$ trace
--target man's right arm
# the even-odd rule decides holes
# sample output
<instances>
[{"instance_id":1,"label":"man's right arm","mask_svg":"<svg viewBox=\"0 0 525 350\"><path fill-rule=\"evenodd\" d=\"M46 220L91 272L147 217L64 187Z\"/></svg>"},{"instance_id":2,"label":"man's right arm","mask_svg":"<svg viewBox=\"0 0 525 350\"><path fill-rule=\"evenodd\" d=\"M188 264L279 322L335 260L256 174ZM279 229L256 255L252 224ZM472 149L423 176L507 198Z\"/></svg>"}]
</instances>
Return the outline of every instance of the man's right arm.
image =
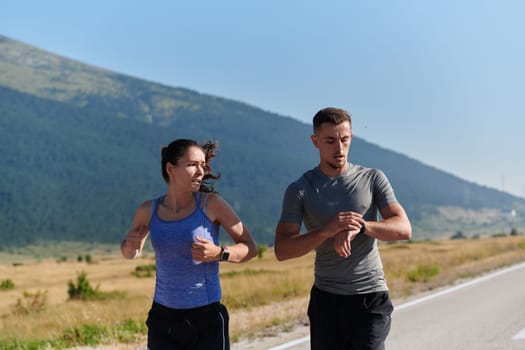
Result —
<instances>
[{"instance_id":1,"label":"man's right arm","mask_svg":"<svg viewBox=\"0 0 525 350\"><path fill-rule=\"evenodd\" d=\"M284 222L280 222L277 227L274 245L274 250L277 260L281 261L299 257L304 255L316 248L328 238L327 233L323 234L321 229L312 230L304 234L300 234L300 224Z\"/></svg>"},{"instance_id":2,"label":"man's right arm","mask_svg":"<svg viewBox=\"0 0 525 350\"><path fill-rule=\"evenodd\" d=\"M274 246L274 250L276 257L279 261L295 258L305 255L320 245L327 239L333 237L338 233L344 231L359 231L361 225L359 220L362 220L361 215L353 212L341 212L335 216L332 220L322 227L309 231L303 234L300 233L300 224L285 222L281 222L277 225Z\"/></svg>"}]
</instances>

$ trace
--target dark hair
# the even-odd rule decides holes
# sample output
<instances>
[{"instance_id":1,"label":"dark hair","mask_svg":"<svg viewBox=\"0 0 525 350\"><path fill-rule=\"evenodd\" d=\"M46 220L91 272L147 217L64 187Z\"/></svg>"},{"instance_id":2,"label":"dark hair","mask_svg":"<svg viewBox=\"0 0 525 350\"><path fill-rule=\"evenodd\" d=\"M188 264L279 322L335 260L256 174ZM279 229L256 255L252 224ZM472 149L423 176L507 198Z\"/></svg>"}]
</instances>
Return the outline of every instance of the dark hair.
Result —
<instances>
[{"instance_id":1,"label":"dark hair","mask_svg":"<svg viewBox=\"0 0 525 350\"><path fill-rule=\"evenodd\" d=\"M350 113L345 110L338 108L331 107L327 107L317 112L313 118L313 127L314 133L320 128L323 123L331 123L335 125L338 125L346 121L350 122L350 127L352 126L351 117Z\"/></svg>"},{"instance_id":2,"label":"dark hair","mask_svg":"<svg viewBox=\"0 0 525 350\"><path fill-rule=\"evenodd\" d=\"M213 175L210 160L216 156L217 143L208 140L206 143L202 144L197 143L197 141L189 139L178 139L173 141L167 146L161 147L161 157L162 175L167 184L169 181L169 177L166 168L168 162L176 165L178 161L186 152L190 147L195 146L201 148L205 155L205 160L206 164L204 169L205 173L199 190L203 192L215 192L212 184L211 184L205 180L212 179L214 180L219 179L220 175Z\"/></svg>"}]
</instances>

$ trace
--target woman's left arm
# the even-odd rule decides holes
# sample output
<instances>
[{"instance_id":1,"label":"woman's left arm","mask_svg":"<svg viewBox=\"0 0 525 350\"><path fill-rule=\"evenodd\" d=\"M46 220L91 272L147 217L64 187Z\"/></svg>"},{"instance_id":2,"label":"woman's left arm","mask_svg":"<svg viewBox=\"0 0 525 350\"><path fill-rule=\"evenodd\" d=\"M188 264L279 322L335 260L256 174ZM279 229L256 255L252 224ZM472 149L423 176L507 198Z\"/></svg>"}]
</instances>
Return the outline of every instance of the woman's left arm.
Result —
<instances>
[{"instance_id":1,"label":"woman's left arm","mask_svg":"<svg viewBox=\"0 0 525 350\"><path fill-rule=\"evenodd\" d=\"M214 193L209 195L206 212L210 220L222 226L230 236L234 242L234 245L225 247L229 252L229 256L228 261L237 263L244 262L249 260L257 255L257 245L251 234L230 205L220 196Z\"/></svg>"}]
</instances>

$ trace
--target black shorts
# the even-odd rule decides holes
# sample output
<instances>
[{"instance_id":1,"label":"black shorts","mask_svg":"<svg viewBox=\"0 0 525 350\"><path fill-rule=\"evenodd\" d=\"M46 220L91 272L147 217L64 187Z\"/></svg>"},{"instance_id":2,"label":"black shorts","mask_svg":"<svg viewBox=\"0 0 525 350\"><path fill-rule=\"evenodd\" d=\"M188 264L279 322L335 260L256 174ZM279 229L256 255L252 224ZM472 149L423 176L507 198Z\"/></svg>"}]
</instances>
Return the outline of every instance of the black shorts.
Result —
<instances>
[{"instance_id":1,"label":"black shorts","mask_svg":"<svg viewBox=\"0 0 525 350\"><path fill-rule=\"evenodd\" d=\"M218 302L201 307L189 309L173 309L154 302L148 316L146 323L148 327L148 350L163 350L167 349L180 350L230 350L228 325L229 323L229 316L226 307Z\"/></svg>"},{"instance_id":2,"label":"black shorts","mask_svg":"<svg viewBox=\"0 0 525 350\"><path fill-rule=\"evenodd\" d=\"M393 308L388 292L384 291L365 294L351 295L340 295L326 292L319 289L314 286L311 291L311 296L308 309L308 315L310 320L311 350L347 350L351 349L360 350L379 350L384 349L384 343L391 327L391 315Z\"/></svg>"}]
</instances>

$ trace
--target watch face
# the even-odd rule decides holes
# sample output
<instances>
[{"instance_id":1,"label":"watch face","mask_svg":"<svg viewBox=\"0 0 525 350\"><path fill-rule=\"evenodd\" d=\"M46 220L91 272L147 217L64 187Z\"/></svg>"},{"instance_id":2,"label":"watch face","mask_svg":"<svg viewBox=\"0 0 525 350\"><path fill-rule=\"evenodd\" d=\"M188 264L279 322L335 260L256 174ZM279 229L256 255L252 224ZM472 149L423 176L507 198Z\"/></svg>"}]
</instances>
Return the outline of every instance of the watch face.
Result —
<instances>
[{"instance_id":1,"label":"watch face","mask_svg":"<svg viewBox=\"0 0 525 350\"><path fill-rule=\"evenodd\" d=\"M229 258L230 252L226 249L224 249L221 256L221 260L223 261L227 261Z\"/></svg>"}]
</instances>

